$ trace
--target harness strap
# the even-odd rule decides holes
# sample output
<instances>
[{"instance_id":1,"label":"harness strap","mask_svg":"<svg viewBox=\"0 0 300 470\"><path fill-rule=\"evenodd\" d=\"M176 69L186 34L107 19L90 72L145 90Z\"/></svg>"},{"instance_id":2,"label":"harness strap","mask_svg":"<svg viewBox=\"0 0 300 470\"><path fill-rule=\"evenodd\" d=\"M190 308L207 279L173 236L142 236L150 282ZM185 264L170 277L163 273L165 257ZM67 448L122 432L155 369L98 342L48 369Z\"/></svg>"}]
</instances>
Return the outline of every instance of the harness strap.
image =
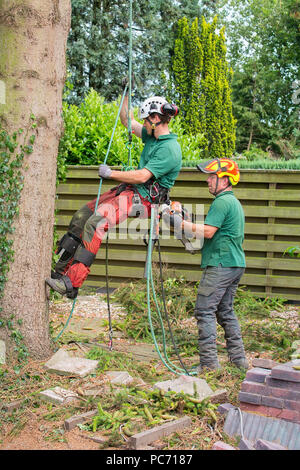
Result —
<instances>
[{"instance_id":1,"label":"harness strap","mask_svg":"<svg viewBox=\"0 0 300 470\"><path fill-rule=\"evenodd\" d=\"M82 246L80 246L76 251L75 255L74 256L74 261L77 261L83 263L85 266L90 267L94 260L96 256L96 255L92 253L86 249Z\"/></svg>"}]
</instances>

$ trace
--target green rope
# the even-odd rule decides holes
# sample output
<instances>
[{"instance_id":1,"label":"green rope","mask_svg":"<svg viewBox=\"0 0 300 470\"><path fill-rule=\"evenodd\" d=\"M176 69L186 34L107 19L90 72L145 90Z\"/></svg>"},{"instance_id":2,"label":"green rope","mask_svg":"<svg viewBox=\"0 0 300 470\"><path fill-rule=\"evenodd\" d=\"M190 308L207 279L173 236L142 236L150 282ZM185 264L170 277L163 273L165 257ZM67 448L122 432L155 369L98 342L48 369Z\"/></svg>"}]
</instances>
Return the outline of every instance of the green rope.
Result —
<instances>
[{"instance_id":1,"label":"green rope","mask_svg":"<svg viewBox=\"0 0 300 470\"><path fill-rule=\"evenodd\" d=\"M73 302L72 308L68 318L63 328L60 332L56 337L54 340L54 342L56 342L65 330L67 327L72 317L75 305L76 297Z\"/></svg>"},{"instance_id":2,"label":"green rope","mask_svg":"<svg viewBox=\"0 0 300 470\"><path fill-rule=\"evenodd\" d=\"M114 136L118 121L123 104L124 99L127 91L127 85L124 90L120 104L115 122L112 134L110 140L109 144L103 164L104 163L105 165L110 151L111 146ZM99 200L101 192L103 179L101 176L99 185L97 198L95 208L95 214L98 207Z\"/></svg>"},{"instance_id":3,"label":"green rope","mask_svg":"<svg viewBox=\"0 0 300 470\"><path fill-rule=\"evenodd\" d=\"M149 324L155 348L159 356L163 363L169 370L178 375L186 374L189 375L193 375L197 372L189 372L185 369L180 368L172 363L169 359L167 353L166 348L165 333L162 318L156 296L152 273L152 244L154 220L154 207L152 206L151 210L150 229L149 240L148 244L147 267L147 297L148 319ZM165 358L165 360L162 355L159 348L157 343L152 321L151 310L150 287L150 282L151 284L153 296L156 306L162 331L163 341L163 346Z\"/></svg>"},{"instance_id":4,"label":"green rope","mask_svg":"<svg viewBox=\"0 0 300 470\"><path fill-rule=\"evenodd\" d=\"M127 117L128 121L128 141L127 145L128 151L128 167L132 167L132 156L131 152L132 148L132 134L131 111L131 107L132 85L132 0L130 0L129 15L129 26L130 24L129 33L129 55L128 78L128 111L127 109L128 115Z\"/></svg>"}]
</instances>

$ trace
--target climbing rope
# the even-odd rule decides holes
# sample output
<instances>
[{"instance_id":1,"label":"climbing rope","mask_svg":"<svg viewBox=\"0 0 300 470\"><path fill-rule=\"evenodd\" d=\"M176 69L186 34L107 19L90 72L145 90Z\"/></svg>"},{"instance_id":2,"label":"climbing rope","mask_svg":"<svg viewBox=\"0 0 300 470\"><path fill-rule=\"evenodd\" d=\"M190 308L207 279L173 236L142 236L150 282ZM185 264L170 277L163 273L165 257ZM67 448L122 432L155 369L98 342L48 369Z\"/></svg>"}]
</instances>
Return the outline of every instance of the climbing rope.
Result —
<instances>
[{"instance_id":1,"label":"climbing rope","mask_svg":"<svg viewBox=\"0 0 300 470\"><path fill-rule=\"evenodd\" d=\"M172 363L169 359L167 354L166 347L165 332L161 314L156 295L152 272L152 252L153 246L152 239L153 241L154 223L156 218L156 223L160 222L159 221L159 217L157 213L157 208L152 204L151 210L150 229L148 245L146 275L147 273L147 300L148 320L150 328L151 333L156 350L161 360L166 367L171 371L176 374L180 375L184 374L189 375L193 375L198 373L194 371L188 372L180 358L180 362L183 367L184 368L180 368ZM154 330L152 321L151 304L151 299L150 294L151 290L156 307L161 328L164 354L165 358L163 358L159 348ZM171 333L171 328L168 320L169 329ZM167 310L165 307L165 314L167 317ZM172 332L171 334L173 341L174 339ZM178 352L176 346L176 352ZM164 293L163 298L164 300ZM161 267L161 261L160 264Z\"/></svg>"},{"instance_id":2,"label":"climbing rope","mask_svg":"<svg viewBox=\"0 0 300 470\"><path fill-rule=\"evenodd\" d=\"M111 145L112 144L116 128L120 113L123 103L127 90L127 86L125 86L120 105L118 111L113 130L107 150L103 163L106 164L107 159L110 151ZM70 321L73 314L77 298L77 296L73 301L71 312L67 320L67 322L61 331L54 340L54 342L56 342L62 334L66 328ZM94 214L96 214L98 206L102 188L102 183L103 179L104 178L100 177L100 182L99 184L97 197L94 212ZM110 341L109 346L111 350L112 347L112 343L111 322L109 319L110 325ZM109 295L107 291L107 299ZM110 309L109 311L109 318L110 316Z\"/></svg>"},{"instance_id":3,"label":"climbing rope","mask_svg":"<svg viewBox=\"0 0 300 470\"><path fill-rule=\"evenodd\" d=\"M164 291L161 265L162 267L159 239L158 237L159 255L160 275L162 295L164 311L174 348L178 358L182 367L180 368L172 363L168 356L166 348L166 339L164 326L156 294L153 280L152 267L153 236L154 222L158 225L159 221L159 216L157 212L157 206L152 204L151 210L150 229L148 248L146 269L147 285L147 300L148 320L154 344L157 352L160 358L166 367L175 374L181 374L192 375L196 372L188 372L183 363L179 354L172 332L166 308ZM113 130L103 163L106 164L123 104L126 93L128 88L128 108L127 112L128 128L128 141L126 145L128 152L128 162L127 167L122 169L128 170L132 169L132 134L131 111L132 81L132 0L130 0L129 15L129 22L130 26L129 35L129 55L128 78L128 83L124 88L124 90L118 111ZM161 353L157 342L152 322L151 301L151 291L155 303L162 332L163 341L164 359ZM109 349L112 350L112 341L113 335L110 306L108 278L108 233L107 231L106 248L106 286L109 326ZM67 327L72 317L75 308L76 298L75 298L72 306L71 311L66 323L61 331L53 341L57 341ZM94 213L96 214L102 189L102 176L100 179Z\"/></svg>"},{"instance_id":4,"label":"climbing rope","mask_svg":"<svg viewBox=\"0 0 300 470\"><path fill-rule=\"evenodd\" d=\"M132 134L131 111L131 107L132 85L132 0L130 0L129 13L129 54L128 77L128 108L127 113L128 113L127 117L128 121L128 141L127 145L128 151L128 167L132 167L132 152L131 154L132 146Z\"/></svg>"}]
</instances>

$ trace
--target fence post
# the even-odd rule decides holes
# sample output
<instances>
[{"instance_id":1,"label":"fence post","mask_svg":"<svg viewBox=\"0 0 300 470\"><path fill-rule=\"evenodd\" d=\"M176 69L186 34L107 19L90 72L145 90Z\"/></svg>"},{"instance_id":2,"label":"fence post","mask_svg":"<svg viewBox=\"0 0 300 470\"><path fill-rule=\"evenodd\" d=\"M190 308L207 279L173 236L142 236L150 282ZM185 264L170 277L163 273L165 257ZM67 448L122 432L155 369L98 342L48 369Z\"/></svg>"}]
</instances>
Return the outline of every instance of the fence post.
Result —
<instances>
[{"instance_id":1,"label":"fence post","mask_svg":"<svg viewBox=\"0 0 300 470\"><path fill-rule=\"evenodd\" d=\"M273 272L273 270L268 268L266 270L266 282L268 282L269 276L272 276ZM269 227L275 224L275 217L268 217L268 225ZM274 234L269 234L268 232L267 238L268 242L270 240L274 242L275 238ZM270 200L269 198L268 205L269 207L273 207L277 204L275 200ZM272 287L267 285L266 286L266 294L270 295L271 293L272 295ZM269 183L269 190L275 190L277 185L276 183ZM274 252L272 251L268 251L267 254L267 260L274 257Z\"/></svg>"}]
</instances>

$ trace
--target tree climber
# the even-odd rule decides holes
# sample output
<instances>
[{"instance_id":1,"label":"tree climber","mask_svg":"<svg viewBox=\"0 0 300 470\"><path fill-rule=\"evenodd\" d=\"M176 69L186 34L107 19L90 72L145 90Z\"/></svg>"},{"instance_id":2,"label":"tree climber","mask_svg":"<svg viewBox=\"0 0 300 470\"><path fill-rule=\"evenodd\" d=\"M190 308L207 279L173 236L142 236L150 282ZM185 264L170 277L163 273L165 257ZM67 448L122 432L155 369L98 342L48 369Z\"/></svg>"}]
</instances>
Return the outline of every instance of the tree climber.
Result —
<instances>
[{"instance_id":1,"label":"tree climber","mask_svg":"<svg viewBox=\"0 0 300 470\"><path fill-rule=\"evenodd\" d=\"M68 232L59 240L57 253L60 257L50 278L46 278L46 283L54 290L70 298L75 298L80 288L90 272L90 267L93 262L100 247L105 233L111 228L125 220L130 216L149 217L151 213L151 203L160 204L168 200L170 188L173 186L181 168L182 156L180 146L177 141L177 135L170 132L168 123L179 112L176 106L168 103L163 97L155 96L145 100L142 104L139 111L139 116L143 121L143 125L135 120L130 109L132 132L143 141L144 145L137 170L121 171L113 170L107 165L103 164L99 165L99 177L111 179L122 183L100 196L97 211L95 212L96 199L88 203L75 213L68 228ZM120 118L123 125L128 128L128 95L126 95L120 113Z\"/></svg>"},{"instance_id":2,"label":"tree climber","mask_svg":"<svg viewBox=\"0 0 300 470\"><path fill-rule=\"evenodd\" d=\"M208 174L207 182L209 191L215 198L212 203L203 224L195 224L182 218L182 214L174 213L170 222L169 207L163 208L163 219L169 223L196 238L203 239L201 266L204 270L199 284L195 309L195 316L197 321L199 337L200 371L205 367L216 370L220 367L217 356L216 337L216 320L223 328L225 332L226 346L229 359L233 364L240 368L248 369L249 365L246 358L239 323L233 309L233 302L237 287L245 269L245 256L242 246L244 238L244 227L245 219L242 206L232 191L232 186L239 182L240 174L237 164L233 161L225 158L221 158L198 164L197 168L202 172Z\"/></svg>"}]
</instances>

